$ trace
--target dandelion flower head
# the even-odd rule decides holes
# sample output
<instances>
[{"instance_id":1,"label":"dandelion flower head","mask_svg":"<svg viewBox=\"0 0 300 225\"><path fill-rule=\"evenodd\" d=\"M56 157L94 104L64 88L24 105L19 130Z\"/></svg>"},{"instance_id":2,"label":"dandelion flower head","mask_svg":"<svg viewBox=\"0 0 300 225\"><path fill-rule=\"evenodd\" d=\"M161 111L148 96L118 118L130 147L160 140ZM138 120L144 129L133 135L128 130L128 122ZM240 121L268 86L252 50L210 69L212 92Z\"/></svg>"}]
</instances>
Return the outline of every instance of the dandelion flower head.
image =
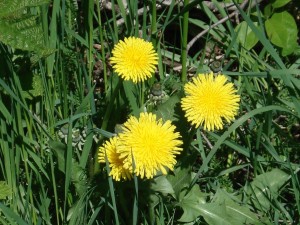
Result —
<instances>
[{"instance_id":1,"label":"dandelion flower head","mask_svg":"<svg viewBox=\"0 0 300 225\"><path fill-rule=\"evenodd\" d=\"M182 98L181 103L182 108L185 112L185 116L187 117L187 120L197 127L197 128L203 125L204 130L212 131L216 129L222 129L224 121L228 122L232 121L237 113L239 106L240 96L236 92L233 83L227 82L227 79L225 75L217 75L215 78L212 72L208 74L200 74L196 77L193 78L191 82L185 84L184 89L187 97Z\"/></svg>"},{"instance_id":2,"label":"dandelion flower head","mask_svg":"<svg viewBox=\"0 0 300 225\"><path fill-rule=\"evenodd\" d=\"M167 174L167 168L173 170L174 166L176 163L175 155L180 153L183 149L179 147L182 145L179 132L175 132L175 127L169 120L164 123L161 119L157 120L155 114L149 113L141 113L139 118L132 116L123 124L123 130L119 135L120 141L120 145L117 146L117 151L120 155L120 158L124 160L124 167L127 169L134 168L134 173L142 178L146 177L148 179L153 178L159 171L163 174Z\"/></svg>"},{"instance_id":3,"label":"dandelion flower head","mask_svg":"<svg viewBox=\"0 0 300 225\"><path fill-rule=\"evenodd\" d=\"M146 80L146 79L151 77L155 70L156 66L158 63L158 58L157 54L154 49L152 43L146 41L140 38L134 37L128 37L121 41L116 45L112 51L113 56L111 57L110 61L113 65L113 67L118 75L122 77L125 80L131 80L135 83Z\"/></svg>"},{"instance_id":4,"label":"dandelion flower head","mask_svg":"<svg viewBox=\"0 0 300 225\"><path fill-rule=\"evenodd\" d=\"M98 159L99 163L105 163L107 158L109 165L110 169L110 173L109 175L113 177L114 180L119 181L122 179L129 179L129 181L132 177L132 172L131 174L130 170L124 168L123 165L123 160L119 158L119 154L116 152L116 148L118 140L118 137L113 137L111 138L105 142L103 146L99 148Z\"/></svg>"}]
</instances>

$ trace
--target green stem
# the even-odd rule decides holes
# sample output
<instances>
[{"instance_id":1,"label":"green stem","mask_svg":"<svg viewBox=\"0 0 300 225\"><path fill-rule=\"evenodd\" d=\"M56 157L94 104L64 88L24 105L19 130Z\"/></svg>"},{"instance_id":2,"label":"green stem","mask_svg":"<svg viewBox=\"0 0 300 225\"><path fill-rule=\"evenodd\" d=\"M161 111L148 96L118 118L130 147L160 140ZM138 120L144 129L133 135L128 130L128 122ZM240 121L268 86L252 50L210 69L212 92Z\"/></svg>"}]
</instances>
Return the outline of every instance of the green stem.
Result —
<instances>
[{"instance_id":1,"label":"green stem","mask_svg":"<svg viewBox=\"0 0 300 225\"><path fill-rule=\"evenodd\" d=\"M144 105L145 95L144 97L145 89L145 83L143 80L141 83L141 87L140 85L141 89L140 87L141 92L140 95L141 97L140 101L140 105L138 106L142 107Z\"/></svg>"},{"instance_id":2,"label":"green stem","mask_svg":"<svg viewBox=\"0 0 300 225\"><path fill-rule=\"evenodd\" d=\"M105 51L104 47L103 30L101 18L101 15L100 4L96 4L97 6L98 19L99 27L99 32L101 48L101 58L103 66L103 70L104 84L104 89L106 92L108 88L107 81L107 71L106 64Z\"/></svg>"},{"instance_id":3,"label":"green stem","mask_svg":"<svg viewBox=\"0 0 300 225\"><path fill-rule=\"evenodd\" d=\"M151 25L151 40L154 47L156 50L157 41L156 37L157 31L157 23L156 16L157 18L156 9L157 11L156 6L156 0L154 0L152 1L151 10L151 16L152 14L151 20L152 18Z\"/></svg>"},{"instance_id":4,"label":"green stem","mask_svg":"<svg viewBox=\"0 0 300 225\"><path fill-rule=\"evenodd\" d=\"M188 25L189 13L188 11L184 13L183 18L183 26L182 43L182 59L181 57L182 63L182 71L181 80L182 82L186 82L187 78L187 68L186 64L187 60L187 45L188 29ZM189 3L189 0L184 0L184 10Z\"/></svg>"},{"instance_id":5,"label":"green stem","mask_svg":"<svg viewBox=\"0 0 300 225\"><path fill-rule=\"evenodd\" d=\"M151 11L151 40L155 50L157 50L157 23L156 16L157 18L156 9L156 0L152 0L152 4L150 5ZM155 80L155 76L152 76L149 80L149 82L150 86L154 84Z\"/></svg>"}]
</instances>

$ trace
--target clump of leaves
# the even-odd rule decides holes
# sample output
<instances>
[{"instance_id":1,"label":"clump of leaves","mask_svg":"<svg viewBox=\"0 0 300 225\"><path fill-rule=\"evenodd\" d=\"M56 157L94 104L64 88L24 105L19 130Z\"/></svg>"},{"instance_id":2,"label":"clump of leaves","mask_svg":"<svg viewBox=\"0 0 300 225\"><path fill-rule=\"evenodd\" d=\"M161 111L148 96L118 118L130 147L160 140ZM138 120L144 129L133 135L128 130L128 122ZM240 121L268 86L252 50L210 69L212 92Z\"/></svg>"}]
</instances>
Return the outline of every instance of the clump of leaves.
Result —
<instances>
[{"instance_id":1,"label":"clump of leaves","mask_svg":"<svg viewBox=\"0 0 300 225\"><path fill-rule=\"evenodd\" d=\"M41 56L45 56L51 54L53 51L50 49L45 48L45 44L42 26L39 20L39 16L32 13L30 9L32 7L40 6L40 5L49 3L49 0L37 0L33 1L27 0L23 1L20 5L20 1L14 0L0 0L0 41L14 48L29 51L33 51L37 53Z\"/></svg>"}]
</instances>

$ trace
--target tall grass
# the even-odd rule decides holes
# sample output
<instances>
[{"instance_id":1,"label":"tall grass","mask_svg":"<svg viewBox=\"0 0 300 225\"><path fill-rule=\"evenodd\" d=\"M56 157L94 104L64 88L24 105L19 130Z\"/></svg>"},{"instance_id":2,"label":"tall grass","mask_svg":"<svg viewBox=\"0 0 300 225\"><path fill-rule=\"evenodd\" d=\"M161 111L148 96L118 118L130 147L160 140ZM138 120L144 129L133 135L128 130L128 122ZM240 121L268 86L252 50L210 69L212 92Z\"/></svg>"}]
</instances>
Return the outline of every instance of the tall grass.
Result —
<instances>
[{"instance_id":1,"label":"tall grass","mask_svg":"<svg viewBox=\"0 0 300 225\"><path fill-rule=\"evenodd\" d=\"M39 55L35 62L35 51L20 50L11 44L0 43L0 224L58 224L244 224L298 224L300 220L299 147L299 123L300 103L299 61L295 55L282 56L279 49L269 41L262 26L258 28L256 24L264 20L261 7L243 8L236 4L236 12L240 22L245 21L258 41L254 48L248 49L239 41L239 32L235 18L213 26L230 13L217 1L212 1L214 8L209 7L204 1L184 1L183 6L173 0L169 5L162 1L113 1L96 5L94 1L54 0L50 3L31 4L25 9L35 15L42 27L45 48L52 50L50 55ZM178 157L175 169L166 176L157 176L153 179L145 180L136 177L131 181L116 182L109 176L110 166L98 164L98 147L107 139L114 135L116 126L125 122L129 115L136 116L145 109L152 111L165 120L169 119L176 125L184 141L184 152ZM180 108L180 100L183 95L183 85L194 75L212 70L215 61L221 61L221 74L226 74L235 85L241 97L239 113L235 121L220 131L208 132L194 128L188 124ZM114 44L128 36L138 36L152 42L159 58L157 74L141 86L128 81L124 81L112 70L109 59ZM153 84L159 82L167 97L160 102L154 102L148 97ZM190 47L187 43L204 29L206 33Z\"/></svg>"}]
</instances>

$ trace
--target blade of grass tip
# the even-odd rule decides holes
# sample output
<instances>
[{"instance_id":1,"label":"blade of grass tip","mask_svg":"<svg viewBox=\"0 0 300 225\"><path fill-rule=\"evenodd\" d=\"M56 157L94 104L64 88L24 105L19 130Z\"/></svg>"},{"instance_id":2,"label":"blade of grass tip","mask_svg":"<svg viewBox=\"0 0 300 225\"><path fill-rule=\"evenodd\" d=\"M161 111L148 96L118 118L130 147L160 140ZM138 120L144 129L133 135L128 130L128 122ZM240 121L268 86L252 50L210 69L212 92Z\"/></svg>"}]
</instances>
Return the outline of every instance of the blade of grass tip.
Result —
<instances>
[{"instance_id":1,"label":"blade of grass tip","mask_svg":"<svg viewBox=\"0 0 300 225\"><path fill-rule=\"evenodd\" d=\"M189 11L187 10L183 15L182 32L182 44L181 59L182 69L181 80L184 84L187 80L187 45L188 31L188 27ZM189 4L189 0L184 0L184 8L188 7Z\"/></svg>"},{"instance_id":2,"label":"blade of grass tip","mask_svg":"<svg viewBox=\"0 0 300 225\"><path fill-rule=\"evenodd\" d=\"M289 110L280 106L272 105L270 106L263 107L256 109L254 109L235 121L229 128L228 126L228 130L223 133L223 134L218 140L212 149L207 156L206 160L204 161L193 180L192 181L189 188L192 188L196 182L200 175L208 165L211 160L216 153L219 148L225 141L234 130L240 126L249 119L257 114L263 113L272 110L276 110L291 113L291 114L293 113Z\"/></svg>"},{"instance_id":3,"label":"blade of grass tip","mask_svg":"<svg viewBox=\"0 0 300 225\"><path fill-rule=\"evenodd\" d=\"M113 210L115 219L115 224L117 225L121 224L119 222L118 212L116 202L116 200L114 186L112 177L108 174L110 174L110 169L108 160L106 152L106 149L105 151L105 155L106 167L108 179L109 185L109 189L111 197Z\"/></svg>"}]
</instances>

